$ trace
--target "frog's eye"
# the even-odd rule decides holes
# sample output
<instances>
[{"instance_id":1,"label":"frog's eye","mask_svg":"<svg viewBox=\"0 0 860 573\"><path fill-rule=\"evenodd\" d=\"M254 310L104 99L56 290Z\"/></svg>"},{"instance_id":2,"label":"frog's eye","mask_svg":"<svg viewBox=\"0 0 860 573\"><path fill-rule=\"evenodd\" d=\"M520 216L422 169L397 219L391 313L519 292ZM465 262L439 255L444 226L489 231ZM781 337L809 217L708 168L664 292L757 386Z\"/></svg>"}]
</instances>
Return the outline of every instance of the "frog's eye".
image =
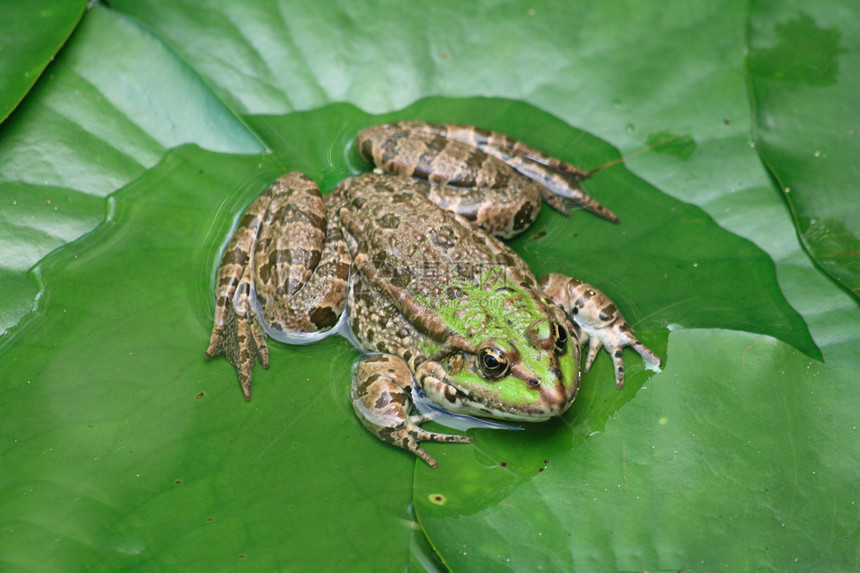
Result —
<instances>
[{"instance_id":1,"label":"frog's eye","mask_svg":"<svg viewBox=\"0 0 860 573\"><path fill-rule=\"evenodd\" d=\"M478 356L478 361L481 372L487 379L497 379L506 375L509 369L508 361L501 350L497 348L485 347L480 350Z\"/></svg>"},{"instance_id":2,"label":"frog's eye","mask_svg":"<svg viewBox=\"0 0 860 573\"><path fill-rule=\"evenodd\" d=\"M568 344L568 334L566 328L559 323L553 321L552 326L554 342L554 349L557 356L561 356L566 352Z\"/></svg>"}]
</instances>

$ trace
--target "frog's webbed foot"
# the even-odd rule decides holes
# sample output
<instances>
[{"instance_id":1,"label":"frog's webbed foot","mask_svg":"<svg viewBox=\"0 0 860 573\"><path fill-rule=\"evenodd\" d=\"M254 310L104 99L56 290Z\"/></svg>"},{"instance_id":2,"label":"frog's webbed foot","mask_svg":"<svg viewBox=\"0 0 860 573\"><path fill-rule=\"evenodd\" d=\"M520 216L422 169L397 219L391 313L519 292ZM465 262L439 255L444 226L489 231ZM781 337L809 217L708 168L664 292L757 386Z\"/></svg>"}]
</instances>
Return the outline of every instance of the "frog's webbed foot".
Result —
<instances>
[{"instance_id":1,"label":"frog's webbed foot","mask_svg":"<svg viewBox=\"0 0 860 573\"><path fill-rule=\"evenodd\" d=\"M616 384L619 389L624 387L624 366L622 352L624 347L629 347L636 351L650 365L659 365L663 362L656 354L639 341L621 313L609 297L591 285L557 273L552 273L539 280L544 292L566 311L587 337L589 347L584 371L589 371L600 349L605 348L612 358Z\"/></svg>"},{"instance_id":2,"label":"frog's webbed foot","mask_svg":"<svg viewBox=\"0 0 860 573\"><path fill-rule=\"evenodd\" d=\"M432 415L422 415L418 416L411 416L402 424L395 428L391 428L386 437L377 432L380 438L399 447L411 451L427 463L430 467L434 468L438 465L434 458L420 446L420 442L425 441L448 443L472 443L472 438L464 436L425 431L420 425L433 419Z\"/></svg>"},{"instance_id":3,"label":"frog's webbed foot","mask_svg":"<svg viewBox=\"0 0 860 573\"><path fill-rule=\"evenodd\" d=\"M448 132L455 138L463 142L468 138L474 139L477 148L505 162L521 174L539 184L543 200L553 208L565 215L569 215L569 205L580 207L596 215L615 223L619 222L619 217L584 191L581 185L591 174L503 134L479 130L474 136L469 133L476 129L468 126L449 126Z\"/></svg>"},{"instance_id":4,"label":"frog's webbed foot","mask_svg":"<svg viewBox=\"0 0 860 573\"><path fill-rule=\"evenodd\" d=\"M269 362L266 336L251 308L250 302L251 288L251 277L250 258L265 214L271 201L272 193L265 193L250 206L241 220L222 257L217 276L217 296L213 329L206 355L211 358L223 352L236 369L246 400L250 400L251 372L258 358L267 369Z\"/></svg>"},{"instance_id":5,"label":"frog's webbed foot","mask_svg":"<svg viewBox=\"0 0 860 573\"><path fill-rule=\"evenodd\" d=\"M617 389L622 389L624 384L624 365L622 351L623 347L630 347L634 350L648 363L652 365L660 365L662 362L660 358L637 339L629 325L619 313L617 320L603 327L598 327L594 329L582 328L589 336L588 340L589 346L585 367L585 372L589 371L600 349L605 348L612 358Z\"/></svg>"},{"instance_id":6,"label":"frog's webbed foot","mask_svg":"<svg viewBox=\"0 0 860 573\"><path fill-rule=\"evenodd\" d=\"M224 324L218 325L214 329L206 355L211 358L223 352L231 363L236 369L246 402L251 399L251 391L252 369L258 358L265 368L269 368L269 360L266 336L261 327L255 314L251 313L238 314L232 303L228 309Z\"/></svg>"},{"instance_id":7,"label":"frog's webbed foot","mask_svg":"<svg viewBox=\"0 0 860 573\"><path fill-rule=\"evenodd\" d=\"M432 415L408 415L413 406L411 395L412 376L406 365L400 358L390 355L373 355L359 362L355 367L351 388L352 400L356 413L364 426L382 440L412 452L432 467L438 467L435 459L420 446L420 442L429 441L448 443L469 443L473 440L468 437L427 431L419 426L433 419Z\"/></svg>"}]
</instances>

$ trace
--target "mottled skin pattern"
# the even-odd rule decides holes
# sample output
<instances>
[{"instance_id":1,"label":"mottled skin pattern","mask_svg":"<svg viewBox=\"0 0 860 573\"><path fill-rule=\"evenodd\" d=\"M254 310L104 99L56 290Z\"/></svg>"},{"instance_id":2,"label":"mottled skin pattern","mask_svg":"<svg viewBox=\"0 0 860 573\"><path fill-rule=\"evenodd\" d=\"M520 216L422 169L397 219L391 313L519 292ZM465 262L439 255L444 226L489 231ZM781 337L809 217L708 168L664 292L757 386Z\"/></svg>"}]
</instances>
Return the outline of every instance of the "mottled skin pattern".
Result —
<instances>
[{"instance_id":1,"label":"mottled skin pattern","mask_svg":"<svg viewBox=\"0 0 860 573\"><path fill-rule=\"evenodd\" d=\"M579 183L588 177L588 173L539 151L505 135L472 126L411 121L386 124L369 127L358 134L357 143L362 153L385 171L416 176L437 183L478 190L478 195L485 189L506 187L514 180L528 178L532 183L516 183L520 188L530 187L529 193L538 192L546 203L568 216L568 203L617 223L618 217L584 192ZM428 161L425 149L434 146L447 146L443 157ZM473 153L475 148L502 161L489 163L479 154Z\"/></svg>"},{"instance_id":2,"label":"mottled skin pattern","mask_svg":"<svg viewBox=\"0 0 860 573\"><path fill-rule=\"evenodd\" d=\"M583 192L578 183L588 174L503 135L465 126L409 122L370 127L357 135L356 146L363 155L388 174L370 173L347 179L324 197L306 176L294 172L281 177L248 209L226 250L219 269L215 324L207 356L224 352L237 369L246 398L250 398L251 371L257 359L268 367L267 334L293 343L292 336L331 332L347 305L348 327L357 342L372 355L360 361L353 372L352 401L361 423L381 439L408 450L435 466L433 458L419 445L421 441L468 442L470 438L424 431L420 426L431 417L411 414L413 385L448 411L500 419L540 422L563 413L574 400L580 384L580 346L589 340L588 369L602 346L613 356L617 387L624 385L622 348L629 345L651 364L661 360L637 340L619 310L596 288L556 273L538 281L520 258L496 238L513 236L531 225L543 200L566 214L568 204L578 205L615 222L618 218Z\"/></svg>"},{"instance_id":3,"label":"mottled skin pattern","mask_svg":"<svg viewBox=\"0 0 860 573\"><path fill-rule=\"evenodd\" d=\"M258 358L266 369L269 364L265 333L261 321L272 331L305 332L330 329L335 325L345 306L350 260L337 225L328 225L324 204L317 185L303 174L295 172L280 177L247 210L225 250L218 272L215 320L207 356L214 356L223 352L237 369L246 401L251 397L251 372ZM254 294L263 311L260 317L253 307Z\"/></svg>"}]
</instances>

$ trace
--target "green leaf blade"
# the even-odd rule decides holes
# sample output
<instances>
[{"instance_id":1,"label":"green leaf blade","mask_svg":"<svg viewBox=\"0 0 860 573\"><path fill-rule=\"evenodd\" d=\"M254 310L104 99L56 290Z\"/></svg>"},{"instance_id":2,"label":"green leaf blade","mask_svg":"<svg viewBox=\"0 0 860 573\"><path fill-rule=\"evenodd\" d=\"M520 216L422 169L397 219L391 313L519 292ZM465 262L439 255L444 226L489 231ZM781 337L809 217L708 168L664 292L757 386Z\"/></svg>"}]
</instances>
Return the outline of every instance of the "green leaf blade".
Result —
<instances>
[{"instance_id":1,"label":"green leaf blade","mask_svg":"<svg viewBox=\"0 0 860 573\"><path fill-rule=\"evenodd\" d=\"M272 361L282 367L269 372L257 369L254 401L243 401L234 369L224 359L205 359L206 338L198 336L211 320L210 278L217 251L233 217L219 219L217 232L208 232L226 196L248 202L280 169L269 157L214 154L189 145L169 155L146 178L118 195L116 217L73 247L48 258L43 271L50 295L41 314L26 318L24 342L3 347L4 393L0 417L16 422L2 427L0 490L6 496L0 550L2 564L29 570L62 570L94 562L98 569L225 570L241 565L263 570L306 569L312 564L323 569L379 570L380 564L407 561L410 532L403 519L410 497L411 457L372 439L352 414L348 399L348 370L355 355L343 339L307 348L272 347ZM387 464L385 481L374 470L393 453L402 464ZM51 349L52 360L32 360L33 354ZM32 551L50 540L50 552ZM326 373L313 372L317 364L326 364ZM179 225L196 217L197 225Z\"/></svg>"},{"instance_id":2,"label":"green leaf blade","mask_svg":"<svg viewBox=\"0 0 860 573\"><path fill-rule=\"evenodd\" d=\"M3 0L0 7L3 18L0 22L0 36L2 40L0 58L0 124L6 119L23 99L64 44L82 17L87 4L85 0L67 1L39 0L23 3L12 0Z\"/></svg>"},{"instance_id":3,"label":"green leaf blade","mask_svg":"<svg viewBox=\"0 0 860 573\"><path fill-rule=\"evenodd\" d=\"M13 254L0 258L0 267L9 279L10 309L1 312L0 333L17 323L33 306L37 287L23 275L50 252L92 231L105 217L107 209L103 198L140 176L158 162L167 149L191 142L217 151L260 152L263 146L211 94L193 73L144 30L103 7L91 9L48 76L44 78L0 134L0 179L4 200L0 207L0 219L11 223L0 228L0 252Z\"/></svg>"},{"instance_id":4,"label":"green leaf blade","mask_svg":"<svg viewBox=\"0 0 860 573\"><path fill-rule=\"evenodd\" d=\"M535 570L542 566L560 570L610 568L622 570L789 569L848 571L856 568L857 520L855 466L858 453L856 372L829 368L770 338L725 331L681 331L671 335L666 370L652 378L636 397L612 416L605 429L567 452L548 448L533 454L500 446L493 459L463 448L446 447L447 461L440 471L419 471L416 477L416 510L428 536L451 569ZM496 484L511 473L510 486L489 498L471 495L472 483ZM433 496L444 496L446 503L432 503ZM527 461L546 455L546 463ZM458 502L469 496L477 502Z\"/></svg>"},{"instance_id":5,"label":"green leaf blade","mask_svg":"<svg viewBox=\"0 0 860 573\"><path fill-rule=\"evenodd\" d=\"M860 13L855 5L834 1L825 2L799 9L768 0L757 0L751 3L749 73L755 116L756 149L778 182L786 200L791 207L798 232L807 248L821 268L857 297L860 290L860 204L856 199L856 185L860 172L856 159L860 150L857 134L860 124L853 101L860 92L860 28L857 23Z\"/></svg>"}]
</instances>

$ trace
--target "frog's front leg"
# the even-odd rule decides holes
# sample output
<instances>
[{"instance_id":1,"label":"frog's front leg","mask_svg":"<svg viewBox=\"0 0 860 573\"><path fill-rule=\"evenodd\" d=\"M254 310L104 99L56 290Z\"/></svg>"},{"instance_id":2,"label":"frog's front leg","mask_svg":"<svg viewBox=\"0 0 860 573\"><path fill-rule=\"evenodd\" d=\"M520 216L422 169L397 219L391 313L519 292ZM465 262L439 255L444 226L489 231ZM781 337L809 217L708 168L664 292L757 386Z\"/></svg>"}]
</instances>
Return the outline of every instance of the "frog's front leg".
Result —
<instances>
[{"instance_id":1,"label":"frog's front leg","mask_svg":"<svg viewBox=\"0 0 860 573\"><path fill-rule=\"evenodd\" d=\"M420 425L431 420L431 415L410 415L413 405L411 396L413 381L412 375L404 361L394 355L373 355L359 362L354 369L351 388L352 402L357 415L364 426L382 440L412 452L421 458L429 465L435 468L437 464L433 457L420 446L421 441L430 441L452 443L469 443L473 440L469 437L425 431Z\"/></svg>"},{"instance_id":2,"label":"frog's front leg","mask_svg":"<svg viewBox=\"0 0 860 573\"><path fill-rule=\"evenodd\" d=\"M584 371L589 370L601 347L605 347L612 358L617 388L622 389L624 382L624 367L621 349L628 346L634 349L647 362L653 365L661 365L661 359L637 339L628 323L610 298L593 286L578 280L556 273L552 273L540 279L540 285L548 296L565 311L587 336L589 348Z\"/></svg>"}]
</instances>

